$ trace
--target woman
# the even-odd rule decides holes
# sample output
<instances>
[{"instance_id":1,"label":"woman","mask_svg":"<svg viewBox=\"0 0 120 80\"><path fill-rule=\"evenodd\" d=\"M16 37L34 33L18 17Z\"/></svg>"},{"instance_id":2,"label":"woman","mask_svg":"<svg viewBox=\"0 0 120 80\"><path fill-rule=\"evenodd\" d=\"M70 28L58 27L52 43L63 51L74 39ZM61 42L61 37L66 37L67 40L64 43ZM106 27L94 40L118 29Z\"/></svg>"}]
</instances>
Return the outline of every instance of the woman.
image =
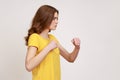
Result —
<instances>
[{"instance_id":1,"label":"woman","mask_svg":"<svg viewBox=\"0 0 120 80\"><path fill-rule=\"evenodd\" d=\"M59 55L63 56L66 60L70 62L74 62L77 56L80 49L80 42L79 38L73 38L72 42L74 46L75 46L73 51L70 53L62 47L58 41L55 37L54 35L48 33L52 30L55 30L57 26L58 22L58 14L59 14L58 10L53 7L49 5L44 5L40 7L36 13L33 19L31 27L28 31L28 35L25 37L26 43L26 44L28 47L25 62L25 66L27 70L28 71L32 71L32 80L60 80L60 57Z\"/></svg>"}]
</instances>

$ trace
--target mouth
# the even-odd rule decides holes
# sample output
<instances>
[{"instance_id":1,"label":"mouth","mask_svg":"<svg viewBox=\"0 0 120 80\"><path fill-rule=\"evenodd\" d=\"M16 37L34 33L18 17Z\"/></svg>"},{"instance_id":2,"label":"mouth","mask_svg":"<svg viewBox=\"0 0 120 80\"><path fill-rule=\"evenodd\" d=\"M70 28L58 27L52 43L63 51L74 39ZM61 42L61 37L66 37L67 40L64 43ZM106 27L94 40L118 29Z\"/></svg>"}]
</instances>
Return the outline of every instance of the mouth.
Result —
<instances>
[{"instance_id":1,"label":"mouth","mask_svg":"<svg viewBox=\"0 0 120 80\"><path fill-rule=\"evenodd\" d=\"M57 27L57 25L54 26Z\"/></svg>"}]
</instances>

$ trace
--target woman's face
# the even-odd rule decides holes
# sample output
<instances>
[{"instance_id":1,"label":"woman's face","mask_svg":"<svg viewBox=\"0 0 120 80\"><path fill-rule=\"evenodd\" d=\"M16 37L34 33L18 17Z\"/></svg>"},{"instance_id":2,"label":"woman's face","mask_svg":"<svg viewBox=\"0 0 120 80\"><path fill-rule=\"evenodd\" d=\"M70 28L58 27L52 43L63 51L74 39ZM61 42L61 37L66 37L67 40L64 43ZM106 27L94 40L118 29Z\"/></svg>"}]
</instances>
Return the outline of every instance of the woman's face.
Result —
<instances>
[{"instance_id":1,"label":"woman's face","mask_svg":"<svg viewBox=\"0 0 120 80\"><path fill-rule=\"evenodd\" d=\"M59 13L55 12L54 17L50 25L49 29L51 30L55 30L57 26L58 22L58 14Z\"/></svg>"}]
</instances>

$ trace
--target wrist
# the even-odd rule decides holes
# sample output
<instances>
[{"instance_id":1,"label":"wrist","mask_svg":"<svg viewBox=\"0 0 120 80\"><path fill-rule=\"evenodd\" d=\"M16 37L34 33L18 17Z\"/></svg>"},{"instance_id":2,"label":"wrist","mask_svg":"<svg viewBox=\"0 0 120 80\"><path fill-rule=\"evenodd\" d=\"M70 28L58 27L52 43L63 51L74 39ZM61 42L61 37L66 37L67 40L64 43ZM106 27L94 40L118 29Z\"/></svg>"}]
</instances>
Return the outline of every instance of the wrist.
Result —
<instances>
[{"instance_id":1,"label":"wrist","mask_svg":"<svg viewBox=\"0 0 120 80\"><path fill-rule=\"evenodd\" d=\"M51 49L47 46L47 47L44 48L44 50L48 53Z\"/></svg>"},{"instance_id":2,"label":"wrist","mask_svg":"<svg viewBox=\"0 0 120 80\"><path fill-rule=\"evenodd\" d=\"M75 49L80 49L80 46L75 46Z\"/></svg>"}]
</instances>

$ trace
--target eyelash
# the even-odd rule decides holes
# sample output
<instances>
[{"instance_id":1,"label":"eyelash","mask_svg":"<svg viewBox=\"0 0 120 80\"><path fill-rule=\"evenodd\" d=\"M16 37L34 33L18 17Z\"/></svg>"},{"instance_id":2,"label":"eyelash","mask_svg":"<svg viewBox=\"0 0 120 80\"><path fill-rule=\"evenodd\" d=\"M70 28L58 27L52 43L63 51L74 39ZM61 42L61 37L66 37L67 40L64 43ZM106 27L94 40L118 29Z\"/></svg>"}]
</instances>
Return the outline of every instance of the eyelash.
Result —
<instances>
[{"instance_id":1,"label":"eyelash","mask_svg":"<svg viewBox=\"0 0 120 80\"><path fill-rule=\"evenodd\" d=\"M53 20L57 19L58 21L58 17L54 17Z\"/></svg>"}]
</instances>

